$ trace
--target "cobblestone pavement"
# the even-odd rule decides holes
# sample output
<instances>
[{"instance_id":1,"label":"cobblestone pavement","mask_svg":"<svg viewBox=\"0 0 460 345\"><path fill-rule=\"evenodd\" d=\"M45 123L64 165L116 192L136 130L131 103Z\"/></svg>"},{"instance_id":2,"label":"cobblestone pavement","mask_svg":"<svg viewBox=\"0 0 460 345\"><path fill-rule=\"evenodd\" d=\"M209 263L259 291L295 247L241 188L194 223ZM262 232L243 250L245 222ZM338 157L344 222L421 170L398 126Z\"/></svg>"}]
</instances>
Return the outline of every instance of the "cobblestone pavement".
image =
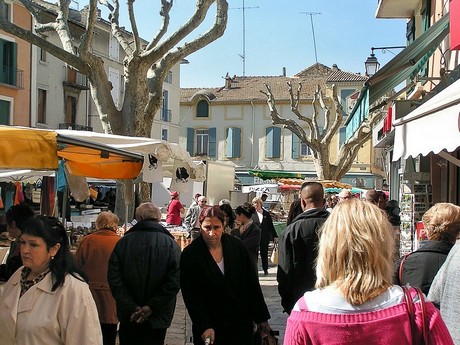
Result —
<instances>
[{"instance_id":1,"label":"cobblestone pavement","mask_svg":"<svg viewBox=\"0 0 460 345\"><path fill-rule=\"evenodd\" d=\"M265 299L271 315L269 323L273 330L279 331L279 345L283 344L285 327L286 327L287 314L283 313L277 289L276 272L276 266L274 266L269 268L269 274L266 276L263 275L263 271L259 271L259 278ZM192 344L191 340L191 322L189 318L180 292L179 292L174 316L171 327L168 329L165 344L168 345L188 345Z\"/></svg>"}]
</instances>

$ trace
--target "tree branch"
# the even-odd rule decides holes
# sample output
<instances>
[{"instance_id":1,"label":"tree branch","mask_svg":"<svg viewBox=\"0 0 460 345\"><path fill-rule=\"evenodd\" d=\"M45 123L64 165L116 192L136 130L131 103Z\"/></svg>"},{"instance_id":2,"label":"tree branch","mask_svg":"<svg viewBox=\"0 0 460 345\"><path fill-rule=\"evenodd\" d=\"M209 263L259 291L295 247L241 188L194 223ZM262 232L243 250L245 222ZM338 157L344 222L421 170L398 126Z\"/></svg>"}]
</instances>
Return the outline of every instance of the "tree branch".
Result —
<instances>
[{"instance_id":1,"label":"tree branch","mask_svg":"<svg viewBox=\"0 0 460 345\"><path fill-rule=\"evenodd\" d=\"M157 33L149 44L147 45L146 50L150 50L158 44L158 43L165 34L169 25L170 20L170 16L169 14L171 9L173 5L173 0L169 2L166 0L161 0L162 2L162 8L160 12L160 16L162 17L162 25Z\"/></svg>"},{"instance_id":2,"label":"tree branch","mask_svg":"<svg viewBox=\"0 0 460 345\"><path fill-rule=\"evenodd\" d=\"M122 48L125 52L127 56L133 56L133 50L130 46L128 41L126 40L121 31L119 24L119 0L114 0L112 5L105 1L101 2L110 10L109 18L111 25L112 34L116 39L119 43Z\"/></svg>"},{"instance_id":3,"label":"tree branch","mask_svg":"<svg viewBox=\"0 0 460 345\"><path fill-rule=\"evenodd\" d=\"M97 0L90 0L89 4L89 8L86 26L86 32L82 36L80 45L79 50L80 56L86 56L89 52L92 45L93 39L94 30L97 22Z\"/></svg>"},{"instance_id":4,"label":"tree branch","mask_svg":"<svg viewBox=\"0 0 460 345\"><path fill-rule=\"evenodd\" d=\"M137 26L136 19L134 13L134 7L133 9L134 0L129 0L127 1L129 17L133 33L134 41L134 55L138 55L140 50L142 49L140 42L140 38L139 33Z\"/></svg>"}]
</instances>

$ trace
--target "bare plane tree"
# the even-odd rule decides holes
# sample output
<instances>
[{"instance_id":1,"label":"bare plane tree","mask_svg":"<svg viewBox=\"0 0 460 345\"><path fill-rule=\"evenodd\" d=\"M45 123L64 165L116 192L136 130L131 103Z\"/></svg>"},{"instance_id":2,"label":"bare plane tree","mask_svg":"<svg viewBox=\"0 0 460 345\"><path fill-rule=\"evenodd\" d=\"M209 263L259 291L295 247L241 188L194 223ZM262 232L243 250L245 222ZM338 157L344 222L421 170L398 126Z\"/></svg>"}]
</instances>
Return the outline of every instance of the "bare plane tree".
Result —
<instances>
[{"instance_id":1,"label":"bare plane tree","mask_svg":"<svg viewBox=\"0 0 460 345\"><path fill-rule=\"evenodd\" d=\"M373 126L382 118L381 112L373 112L360 126L353 136L342 144L334 161L331 161L331 142L333 138L337 133L342 125L343 118L342 111L342 106L338 98L335 85L331 86L331 97L326 97L318 86L315 92L312 104L314 113L308 116L302 114L299 110L301 99L302 84L300 82L296 90L294 90L291 82L287 82L290 98L290 105L292 113L298 118L295 120L281 117L276 106L276 101L270 86L265 83L266 91L260 91L266 95L272 123L276 125L282 125L298 136L301 142L307 144L310 148L312 152L317 175L319 179L336 180L340 180L350 169L361 147L365 143L371 138ZM321 131L318 125L320 116L324 116L324 127ZM301 122L307 125L305 130L301 125Z\"/></svg>"},{"instance_id":2,"label":"bare plane tree","mask_svg":"<svg viewBox=\"0 0 460 345\"><path fill-rule=\"evenodd\" d=\"M126 0L132 33L129 42L119 21L120 5L119 0L89 0L88 13L84 34L74 38L74 30L70 30L69 15L71 0L60 0L53 4L40 0L18 0L30 13L34 19L34 30L28 30L8 21L4 16L0 16L0 29L41 48L73 67L88 77L92 97L96 105L105 132L126 135L149 137L154 117L161 106L163 82L170 69L186 57L211 43L223 35L227 25L228 3L224 0L196 0L195 10L188 21L167 37L170 21L170 13L173 6L173 0L161 0L160 20L161 24L158 31L147 45L143 45L138 30L134 9L134 0ZM121 108L117 108L111 96L111 89L102 59L93 53L91 48L98 18L98 6L104 6L110 11L109 20L111 27L111 35L116 38L125 54L124 62L125 92ZM205 32L187 43L181 43L199 28L207 16L213 4L217 6L213 25ZM59 37L61 46L54 45L39 35L53 30ZM43 15L43 11L51 11L57 14L51 18ZM4 1L0 1L0 13L4 13Z\"/></svg>"}]
</instances>

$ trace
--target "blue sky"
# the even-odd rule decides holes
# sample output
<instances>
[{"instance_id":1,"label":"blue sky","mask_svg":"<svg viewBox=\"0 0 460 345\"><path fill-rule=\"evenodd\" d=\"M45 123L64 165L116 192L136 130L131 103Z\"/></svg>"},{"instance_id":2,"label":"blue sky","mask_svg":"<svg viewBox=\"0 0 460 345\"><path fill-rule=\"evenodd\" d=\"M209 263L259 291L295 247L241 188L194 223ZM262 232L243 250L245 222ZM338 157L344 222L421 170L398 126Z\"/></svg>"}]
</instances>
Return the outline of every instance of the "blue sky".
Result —
<instances>
[{"instance_id":1,"label":"blue sky","mask_svg":"<svg viewBox=\"0 0 460 345\"><path fill-rule=\"evenodd\" d=\"M394 46L405 45L405 31L406 21L402 19L375 19L377 1L367 0L244 0L245 9L245 49L246 53L245 76L280 75L284 66L288 75L292 75L316 63L310 16L301 12L317 12L322 14L312 16L315 34L318 62L331 66L335 63L341 70L364 73L364 62L370 53L371 47ZM205 48L187 57L189 64L181 66L181 87L223 87L225 74L242 76L243 66L240 55L243 51L243 0L229 0L229 16L227 28L223 36ZM138 0L134 3L136 16L141 36L148 41L157 31L160 23L158 13L160 0ZM171 29L176 29L194 12L195 0L175 0L171 16ZM375 54L382 66L398 53L399 49L385 52L376 50ZM209 17L192 37L207 30L214 19L215 8L210 8ZM121 21L130 30L128 20ZM80 8L85 4L80 3Z\"/></svg>"}]
</instances>

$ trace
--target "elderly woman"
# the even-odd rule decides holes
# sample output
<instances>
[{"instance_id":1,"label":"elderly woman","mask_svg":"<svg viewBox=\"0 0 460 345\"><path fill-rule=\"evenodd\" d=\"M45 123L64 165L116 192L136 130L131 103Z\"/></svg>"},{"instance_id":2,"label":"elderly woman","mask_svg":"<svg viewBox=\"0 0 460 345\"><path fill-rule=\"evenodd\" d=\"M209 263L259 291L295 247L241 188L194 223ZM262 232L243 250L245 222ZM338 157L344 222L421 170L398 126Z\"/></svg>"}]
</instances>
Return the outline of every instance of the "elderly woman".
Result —
<instances>
[{"instance_id":1,"label":"elderly woman","mask_svg":"<svg viewBox=\"0 0 460 345\"><path fill-rule=\"evenodd\" d=\"M203 345L208 338L210 343L216 345L253 345L253 323L259 324L261 328L270 329L267 321L270 317L259 283L257 275L251 266L251 259L242 242L223 231L224 218L219 206L204 208L200 215L201 235L182 251L180 264L181 276L181 289L185 304L192 321L193 340L195 345Z\"/></svg>"},{"instance_id":2,"label":"elderly woman","mask_svg":"<svg viewBox=\"0 0 460 345\"><path fill-rule=\"evenodd\" d=\"M259 247L262 266L264 272L264 276L268 274L268 250L269 242L273 240L277 244L278 236L274 226L272 218L269 212L263 208L263 202L261 198L256 197L252 201L253 206L255 207L255 211L252 217L254 222L261 230L260 246Z\"/></svg>"},{"instance_id":3,"label":"elderly woman","mask_svg":"<svg viewBox=\"0 0 460 345\"><path fill-rule=\"evenodd\" d=\"M3 294L0 299L0 344L17 344L28 345L36 344L59 345L102 344L102 338L96 306L87 283L83 279L84 274L77 269L72 255L69 250L68 238L65 229L55 217L35 216L22 225L22 234L20 238L21 254L24 267L16 271L4 287Z\"/></svg>"},{"instance_id":4,"label":"elderly woman","mask_svg":"<svg viewBox=\"0 0 460 345\"><path fill-rule=\"evenodd\" d=\"M83 237L78 248L75 255L78 266L84 271L87 276L90 289L97 306L103 337L104 345L115 345L116 341L118 319L117 318L115 301L113 297L107 280L108 266L109 259L117 242L121 238L115 233L118 227L119 219L117 215L109 211L107 212L101 212L96 219L96 225L97 231L87 236Z\"/></svg>"},{"instance_id":5,"label":"elderly woman","mask_svg":"<svg viewBox=\"0 0 460 345\"><path fill-rule=\"evenodd\" d=\"M451 337L438 311L433 304L415 293L414 289L409 289L407 301L404 290L399 286L392 285L391 279L392 271L392 256L394 248L392 228L385 214L377 205L354 198L350 200L339 203L324 224L321 230L316 271L317 275L316 290L306 292L298 301L288 319L284 341L284 345L335 344L421 344L422 333L419 327L423 324L421 311L423 298L426 313L425 324L428 328L427 339L431 344L453 344ZM415 318L414 330L411 327L411 317ZM410 312L409 307L414 307L415 311Z\"/></svg>"},{"instance_id":6,"label":"elderly woman","mask_svg":"<svg viewBox=\"0 0 460 345\"><path fill-rule=\"evenodd\" d=\"M397 261L394 271L393 278L393 283L403 286L407 284L414 287L419 287L427 296L434 278L446 259L451 249L455 243L460 230L460 207L450 203L438 203L433 206L423 215L422 220L427 233L428 241L422 243L420 248Z\"/></svg>"},{"instance_id":7,"label":"elderly woman","mask_svg":"<svg viewBox=\"0 0 460 345\"><path fill-rule=\"evenodd\" d=\"M257 224L253 220L253 216L255 212L255 207L247 202L240 206L235 209L236 217L239 227L232 230L231 234L236 237L241 239L248 250L250 254L252 261L252 265L256 273L258 272L258 255L260 243L261 235L261 230Z\"/></svg>"}]
</instances>

